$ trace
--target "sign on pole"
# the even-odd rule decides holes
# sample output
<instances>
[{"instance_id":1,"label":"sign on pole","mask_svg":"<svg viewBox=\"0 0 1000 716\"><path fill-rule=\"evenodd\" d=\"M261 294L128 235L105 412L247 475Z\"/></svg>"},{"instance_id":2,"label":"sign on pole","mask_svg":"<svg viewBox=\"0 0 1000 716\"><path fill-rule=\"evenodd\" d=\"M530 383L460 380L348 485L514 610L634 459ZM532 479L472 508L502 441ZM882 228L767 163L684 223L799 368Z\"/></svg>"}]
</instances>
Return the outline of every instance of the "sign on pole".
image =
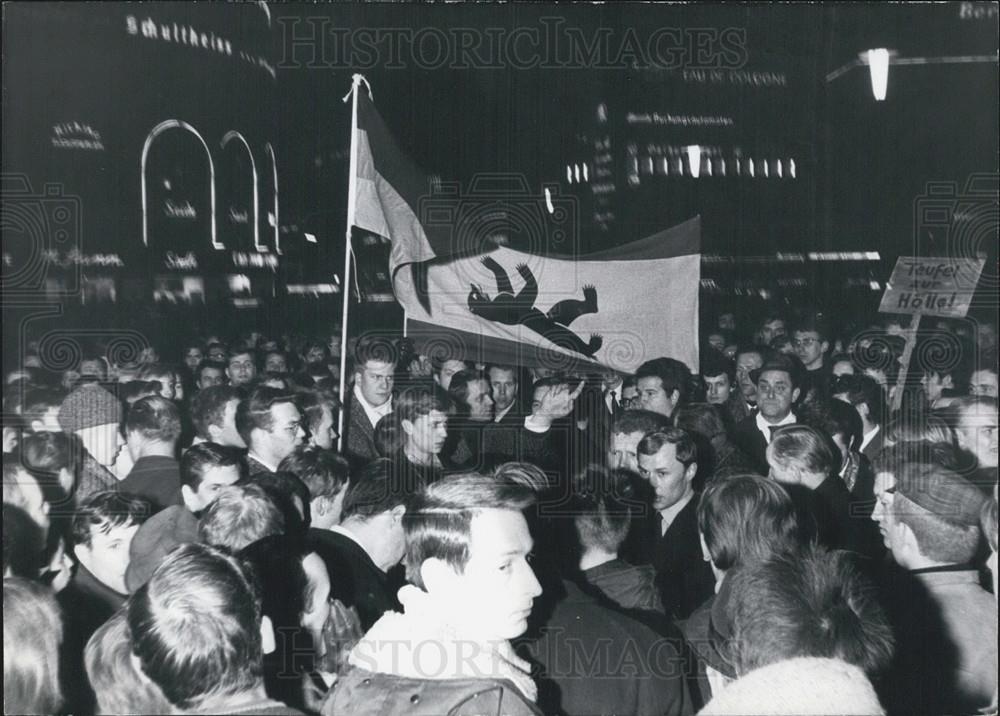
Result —
<instances>
[{"instance_id":1,"label":"sign on pole","mask_svg":"<svg viewBox=\"0 0 1000 716\"><path fill-rule=\"evenodd\" d=\"M900 406L921 317L927 315L963 318L967 313L985 263L983 259L967 259L944 257L899 257L887 285L878 310L883 313L911 314L912 318L903 353L900 359L901 368L891 402L891 410L897 410Z\"/></svg>"},{"instance_id":2,"label":"sign on pole","mask_svg":"<svg viewBox=\"0 0 1000 716\"><path fill-rule=\"evenodd\" d=\"M919 314L954 317L964 317L968 311L975 289L985 263L983 259L964 259L944 257L899 257L889 280L878 311L885 313Z\"/></svg>"}]
</instances>

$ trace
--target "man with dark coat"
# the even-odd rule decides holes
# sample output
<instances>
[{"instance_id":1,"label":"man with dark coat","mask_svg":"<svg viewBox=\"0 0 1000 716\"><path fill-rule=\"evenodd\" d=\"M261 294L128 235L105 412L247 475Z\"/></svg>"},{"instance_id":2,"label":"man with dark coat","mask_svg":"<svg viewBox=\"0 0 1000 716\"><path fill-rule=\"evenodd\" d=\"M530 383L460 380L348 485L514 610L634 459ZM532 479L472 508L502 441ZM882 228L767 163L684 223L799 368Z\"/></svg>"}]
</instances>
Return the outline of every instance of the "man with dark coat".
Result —
<instances>
[{"instance_id":1,"label":"man with dark coat","mask_svg":"<svg viewBox=\"0 0 1000 716\"><path fill-rule=\"evenodd\" d=\"M379 350L381 346L361 340L357 348L355 358L354 386L344 399L346 414L344 429L345 454L354 467L358 467L379 456L375 441L375 427L379 421L394 410L392 397L396 362L387 352Z\"/></svg>"}]
</instances>

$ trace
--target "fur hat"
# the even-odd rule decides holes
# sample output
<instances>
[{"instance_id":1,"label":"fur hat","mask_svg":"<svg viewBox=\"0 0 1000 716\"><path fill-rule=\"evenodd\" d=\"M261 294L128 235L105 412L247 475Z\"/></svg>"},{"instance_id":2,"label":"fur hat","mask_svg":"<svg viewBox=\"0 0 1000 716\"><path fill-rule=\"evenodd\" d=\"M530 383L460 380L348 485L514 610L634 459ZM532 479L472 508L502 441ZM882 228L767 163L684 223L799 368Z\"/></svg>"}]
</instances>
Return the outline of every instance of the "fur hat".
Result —
<instances>
[{"instance_id":1,"label":"fur hat","mask_svg":"<svg viewBox=\"0 0 1000 716\"><path fill-rule=\"evenodd\" d=\"M87 384L74 389L63 401L58 412L58 422L65 432L72 433L88 428L108 424L120 424L122 416L121 404L115 396L99 385Z\"/></svg>"}]
</instances>

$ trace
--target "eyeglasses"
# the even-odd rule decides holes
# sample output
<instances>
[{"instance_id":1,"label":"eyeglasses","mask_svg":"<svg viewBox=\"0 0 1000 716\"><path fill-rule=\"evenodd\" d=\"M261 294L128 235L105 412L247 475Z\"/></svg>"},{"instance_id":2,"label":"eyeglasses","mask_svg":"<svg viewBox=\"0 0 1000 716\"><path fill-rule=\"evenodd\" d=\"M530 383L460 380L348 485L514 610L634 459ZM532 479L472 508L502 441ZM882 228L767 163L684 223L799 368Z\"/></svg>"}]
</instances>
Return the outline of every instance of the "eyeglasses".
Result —
<instances>
[{"instance_id":1,"label":"eyeglasses","mask_svg":"<svg viewBox=\"0 0 1000 716\"><path fill-rule=\"evenodd\" d=\"M810 347L814 345L819 342L816 338L808 338L794 339L792 342L795 348Z\"/></svg>"}]
</instances>

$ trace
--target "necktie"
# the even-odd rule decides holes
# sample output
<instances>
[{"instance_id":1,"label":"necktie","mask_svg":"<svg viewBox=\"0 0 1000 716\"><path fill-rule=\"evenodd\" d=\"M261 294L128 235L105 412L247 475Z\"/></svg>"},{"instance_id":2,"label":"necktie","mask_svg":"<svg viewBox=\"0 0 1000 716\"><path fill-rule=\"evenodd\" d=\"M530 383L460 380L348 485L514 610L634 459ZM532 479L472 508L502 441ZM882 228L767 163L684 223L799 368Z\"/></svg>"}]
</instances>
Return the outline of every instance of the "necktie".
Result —
<instances>
[{"instance_id":1,"label":"necktie","mask_svg":"<svg viewBox=\"0 0 1000 716\"><path fill-rule=\"evenodd\" d=\"M620 411L620 405L616 397L616 391L613 390L609 392L611 400L611 411L612 415L617 415Z\"/></svg>"}]
</instances>

